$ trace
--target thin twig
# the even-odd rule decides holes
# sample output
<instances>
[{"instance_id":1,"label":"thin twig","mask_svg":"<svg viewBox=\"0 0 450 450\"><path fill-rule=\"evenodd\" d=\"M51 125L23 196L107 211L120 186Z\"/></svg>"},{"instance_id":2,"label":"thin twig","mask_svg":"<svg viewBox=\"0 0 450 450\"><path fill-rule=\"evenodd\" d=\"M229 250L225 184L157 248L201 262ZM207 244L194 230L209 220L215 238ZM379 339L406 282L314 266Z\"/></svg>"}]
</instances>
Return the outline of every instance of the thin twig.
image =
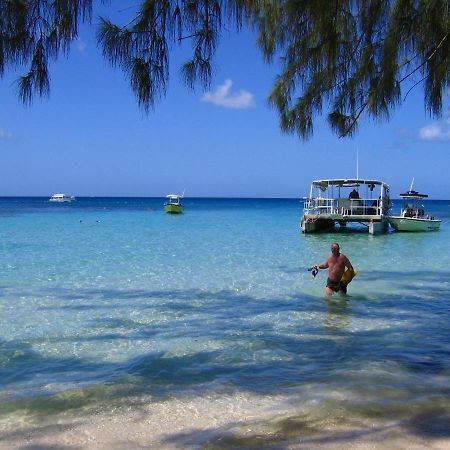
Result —
<instances>
[{"instance_id":1,"label":"thin twig","mask_svg":"<svg viewBox=\"0 0 450 450\"><path fill-rule=\"evenodd\" d=\"M351 130L354 126L365 109L367 107L368 103L369 102L365 102L356 116L355 116L350 125L345 131L344 133L340 135L340 138L346 137Z\"/></svg>"},{"instance_id":2,"label":"thin twig","mask_svg":"<svg viewBox=\"0 0 450 450\"><path fill-rule=\"evenodd\" d=\"M403 101L405 101L409 93L418 85L428 78L428 75L424 77L416 83L408 90L403 99Z\"/></svg>"},{"instance_id":3,"label":"thin twig","mask_svg":"<svg viewBox=\"0 0 450 450\"><path fill-rule=\"evenodd\" d=\"M201 33L195 33L193 34L188 36L180 37L177 39L180 41L185 39L189 39L197 36Z\"/></svg>"},{"instance_id":4,"label":"thin twig","mask_svg":"<svg viewBox=\"0 0 450 450\"><path fill-rule=\"evenodd\" d=\"M440 47L448 36L448 32L442 39L430 55L418 66L415 69L400 80L399 83L401 83L408 78L422 67L431 59L432 59Z\"/></svg>"}]
</instances>

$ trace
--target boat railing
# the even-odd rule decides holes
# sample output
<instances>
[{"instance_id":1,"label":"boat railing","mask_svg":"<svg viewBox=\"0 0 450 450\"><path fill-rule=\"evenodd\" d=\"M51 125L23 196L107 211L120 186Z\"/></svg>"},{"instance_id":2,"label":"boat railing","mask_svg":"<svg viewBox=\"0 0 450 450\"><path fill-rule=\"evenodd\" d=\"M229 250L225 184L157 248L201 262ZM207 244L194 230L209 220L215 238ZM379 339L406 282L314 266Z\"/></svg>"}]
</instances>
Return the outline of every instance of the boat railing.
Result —
<instances>
[{"instance_id":1,"label":"boat railing","mask_svg":"<svg viewBox=\"0 0 450 450\"><path fill-rule=\"evenodd\" d=\"M329 215L356 216L365 215L374 216L378 216L382 215L384 209L382 200L366 199L353 199L341 198L337 199L316 197L318 198L306 198L304 205L304 213L312 215L320 215L324 214Z\"/></svg>"},{"instance_id":2,"label":"boat railing","mask_svg":"<svg viewBox=\"0 0 450 450\"><path fill-rule=\"evenodd\" d=\"M336 214L337 203L337 199L328 198L324 198L319 197L315 198L308 198L305 200L304 209L305 214Z\"/></svg>"}]
</instances>

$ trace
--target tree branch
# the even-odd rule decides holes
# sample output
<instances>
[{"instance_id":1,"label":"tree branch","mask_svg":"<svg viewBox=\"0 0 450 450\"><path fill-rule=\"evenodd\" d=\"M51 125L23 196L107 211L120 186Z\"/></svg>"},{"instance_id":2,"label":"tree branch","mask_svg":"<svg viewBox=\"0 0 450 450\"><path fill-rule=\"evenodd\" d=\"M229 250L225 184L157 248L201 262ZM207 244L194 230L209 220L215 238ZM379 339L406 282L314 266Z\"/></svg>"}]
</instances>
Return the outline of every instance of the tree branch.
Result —
<instances>
[{"instance_id":1,"label":"tree branch","mask_svg":"<svg viewBox=\"0 0 450 450\"><path fill-rule=\"evenodd\" d=\"M423 67L426 63L432 59L438 50L440 46L441 46L448 36L448 32L442 39L430 55L418 66L412 71L400 80L399 83L401 83Z\"/></svg>"}]
</instances>

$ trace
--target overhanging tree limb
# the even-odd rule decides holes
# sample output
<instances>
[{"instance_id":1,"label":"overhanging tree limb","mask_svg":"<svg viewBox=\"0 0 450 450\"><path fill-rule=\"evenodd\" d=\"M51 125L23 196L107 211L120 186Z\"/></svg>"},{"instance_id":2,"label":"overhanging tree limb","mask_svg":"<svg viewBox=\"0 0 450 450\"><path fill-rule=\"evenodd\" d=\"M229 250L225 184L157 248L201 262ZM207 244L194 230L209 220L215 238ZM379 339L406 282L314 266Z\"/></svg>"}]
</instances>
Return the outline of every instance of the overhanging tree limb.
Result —
<instances>
[{"instance_id":1,"label":"overhanging tree limb","mask_svg":"<svg viewBox=\"0 0 450 450\"><path fill-rule=\"evenodd\" d=\"M104 56L116 67L124 71L140 105L146 110L153 108L157 100L165 94L169 80L170 53L173 45L180 45L188 54L181 70L186 84L191 87L199 85L206 90L212 78L214 57L222 31L226 25L233 25L237 31L243 25L256 32L265 61L280 61L281 73L268 99L279 112L281 129L288 133L295 133L305 140L312 135L315 118L327 109L330 126L338 135L352 135L362 117L387 120L390 112L402 102L401 90L404 85L414 84L417 74L424 83L424 102L432 115L440 115L445 90L450 84L450 17L448 0L153 0L136 0L136 8L121 10L128 16L123 25L117 25L106 19L100 20L98 37ZM80 23L90 21L93 0L50 1L46 0L0 0L0 76L8 70L26 68L18 88L23 102L30 103L34 95L48 95L51 75L47 67L59 54L68 52L70 44L77 38Z\"/></svg>"}]
</instances>

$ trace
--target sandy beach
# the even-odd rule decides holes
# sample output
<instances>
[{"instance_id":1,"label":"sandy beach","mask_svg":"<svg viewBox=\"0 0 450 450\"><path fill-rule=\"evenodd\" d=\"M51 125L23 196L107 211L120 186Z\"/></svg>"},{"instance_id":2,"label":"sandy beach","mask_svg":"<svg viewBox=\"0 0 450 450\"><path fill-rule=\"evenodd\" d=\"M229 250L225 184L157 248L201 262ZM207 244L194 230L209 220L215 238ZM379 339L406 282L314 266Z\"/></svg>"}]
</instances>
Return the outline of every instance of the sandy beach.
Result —
<instances>
[{"instance_id":1,"label":"sandy beach","mask_svg":"<svg viewBox=\"0 0 450 450\"><path fill-rule=\"evenodd\" d=\"M450 439L448 435L448 415L434 411L433 418L423 415L404 421L376 421L364 419L347 423L333 411L326 417L319 418L307 413L299 414L298 408L288 407L288 398L275 397L263 399L250 396L214 397L146 403L145 398L128 398L127 405L108 411L83 411L43 416L21 422L11 416L0 423L0 449L46 450L55 449L141 449L148 448L165 450L186 449L323 449L335 450L340 449L443 450L450 449Z\"/></svg>"}]
</instances>

